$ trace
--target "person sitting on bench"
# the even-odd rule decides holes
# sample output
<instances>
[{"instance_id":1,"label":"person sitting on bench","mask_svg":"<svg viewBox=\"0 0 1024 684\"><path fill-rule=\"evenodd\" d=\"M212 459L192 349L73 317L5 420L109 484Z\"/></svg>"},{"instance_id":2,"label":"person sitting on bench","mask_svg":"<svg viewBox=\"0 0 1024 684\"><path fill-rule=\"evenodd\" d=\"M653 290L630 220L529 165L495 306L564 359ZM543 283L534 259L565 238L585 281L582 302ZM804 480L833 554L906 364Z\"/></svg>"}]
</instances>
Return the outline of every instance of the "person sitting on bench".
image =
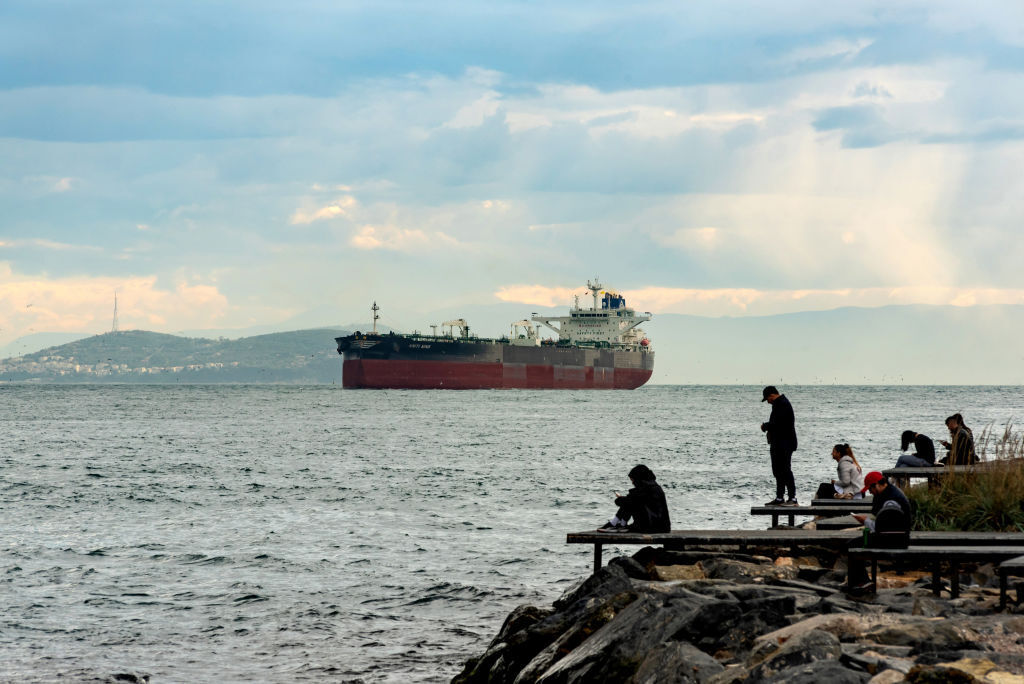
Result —
<instances>
[{"instance_id":1,"label":"person sitting on bench","mask_svg":"<svg viewBox=\"0 0 1024 684\"><path fill-rule=\"evenodd\" d=\"M852 516L858 521L867 526L874 532L874 521L877 517L887 502L892 501L897 505L907 521L909 530L909 522L911 518L911 508L910 503L905 494L878 471L871 471L864 478L865 486L862 492L870 491L873 495L871 516L856 514Z\"/></svg>"},{"instance_id":2,"label":"person sitting on bench","mask_svg":"<svg viewBox=\"0 0 1024 684\"><path fill-rule=\"evenodd\" d=\"M670 532L670 522L666 499L663 489L656 481L655 474L645 465L641 464L634 467L628 474L633 486L624 497L615 491L615 504L619 507L615 515L597 531L608 532ZM631 517L633 524L628 524Z\"/></svg>"},{"instance_id":3,"label":"person sitting on bench","mask_svg":"<svg viewBox=\"0 0 1024 684\"><path fill-rule=\"evenodd\" d=\"M857 514L853 515L855 519L865 525L870 532L865 545L888 548L905 548L909 540L909 531L912 524L912 511L910 503L905 494L878 471L871 471L865 477L865 491L870 491L873 496L871 516ZM848 571L848 591L854 594L860 594L872 587L863 560L850 559Z\"/></svg>"},{"instance_id":4,"label":"person sitting on bench","mask_svg":"<svg viewBox=\"0 0 1024 684\"><path fill-rule=\"evenodd\" d=\"M935 452L933 440L927 436L907 429L901 436L901 453L894 467L926 467L935 465ZM915 445L916 453L912 454L906 453L911 444Z\"/></svg>"},{"instance_id":5,"label":"person sitting on bench","mask_svg":"<svg viewBox=\"0 0 1024 684\"><path fill-rule=\"evenodd\" d=\"M837 473L838 479L834 479L828 484L820 485L815 498L858 499L863 498L864 480L861 466L857 461L853 451L849 444L836 444L831 452L832 457L837 463Z\"/></svg>"}]
</instances>

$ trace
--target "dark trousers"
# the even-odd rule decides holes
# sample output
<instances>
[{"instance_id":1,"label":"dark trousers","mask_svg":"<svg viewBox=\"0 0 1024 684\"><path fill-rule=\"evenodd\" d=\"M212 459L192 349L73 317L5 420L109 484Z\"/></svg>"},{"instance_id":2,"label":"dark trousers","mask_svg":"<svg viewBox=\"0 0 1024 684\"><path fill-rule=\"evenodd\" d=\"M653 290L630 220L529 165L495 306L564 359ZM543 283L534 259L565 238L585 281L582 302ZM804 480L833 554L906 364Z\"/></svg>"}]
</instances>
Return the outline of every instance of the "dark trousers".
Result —
<instances>
[{"instance_id":1,"label":"dark trousers","mask_svg":"<svg viewBox=\"0 0 1024 684\"><path fill-rule=\"evenodd\" d=\"M773 476L776 478L776 498L780 499L783 498L784 490L788 490L788 498L796 499L795 488L795 481L791 466L792 449L787 449L779 448L773 445L770 449Z\"/></svg>"}]
</instances>

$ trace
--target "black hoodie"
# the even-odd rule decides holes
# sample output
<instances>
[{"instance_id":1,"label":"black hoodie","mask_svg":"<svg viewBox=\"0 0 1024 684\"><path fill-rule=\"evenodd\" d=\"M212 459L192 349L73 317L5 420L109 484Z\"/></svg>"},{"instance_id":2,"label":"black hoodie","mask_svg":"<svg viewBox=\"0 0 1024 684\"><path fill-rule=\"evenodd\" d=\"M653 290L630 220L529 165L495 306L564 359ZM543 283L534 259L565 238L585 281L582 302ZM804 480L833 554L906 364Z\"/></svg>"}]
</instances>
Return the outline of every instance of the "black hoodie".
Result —
<instances>
[{"instance_id":1,"label":"black hoodie","mask_svg":"<svg viewBox=\"0 0 1024 684\"><path fill-rule=\"evenodd\" d=\"M626 496L616 498L615 503L632 516L631 531L642 532L668 532L671 528L666 499L662 488L656 481L654 474L646 466L638 465L628 474L634 481L635 487L630 489Z\"/></svg>"}]
</instances>

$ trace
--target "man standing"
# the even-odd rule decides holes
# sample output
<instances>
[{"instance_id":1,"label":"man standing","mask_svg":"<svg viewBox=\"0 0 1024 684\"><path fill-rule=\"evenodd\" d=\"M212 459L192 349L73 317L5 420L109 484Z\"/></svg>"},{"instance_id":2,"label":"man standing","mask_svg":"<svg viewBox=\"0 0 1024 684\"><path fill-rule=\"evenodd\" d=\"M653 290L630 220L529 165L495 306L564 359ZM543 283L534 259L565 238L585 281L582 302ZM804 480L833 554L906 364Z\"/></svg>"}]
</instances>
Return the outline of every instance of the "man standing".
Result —
<instances>
[{"instance_id":1,"label":"man standing","mask_svg":"<svg viewBox=\"0 0 1024 684\"><path fill-rule=\"evenodd\" d=\"M795 481L791 466L792 453L797 449L797 440L794 411L788 399L773 386L768 386L763 389L762 402L766 401L773 407L768 421L761 424L761 430L766 433L770 448L772 471L776 481L776 498L765 505L798 506L795 491ZM784 492L788 494L788 499L783 500Z\"/></svg>"}]
</instances>

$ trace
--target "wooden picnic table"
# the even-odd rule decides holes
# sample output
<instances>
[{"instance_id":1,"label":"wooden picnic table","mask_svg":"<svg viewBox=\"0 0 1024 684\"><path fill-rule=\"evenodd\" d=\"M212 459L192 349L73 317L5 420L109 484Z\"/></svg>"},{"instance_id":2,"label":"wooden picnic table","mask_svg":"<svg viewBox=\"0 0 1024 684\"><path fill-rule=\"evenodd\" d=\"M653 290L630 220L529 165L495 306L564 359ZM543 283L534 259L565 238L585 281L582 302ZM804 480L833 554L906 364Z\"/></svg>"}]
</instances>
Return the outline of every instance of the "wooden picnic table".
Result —
<instances>
[{"instance_id":1,"label":"wooden picnic table","mask_svg":"<svg viewBox=\"0 0 1024 684\"><path fill-rule=\"evenodd\" d=\"M1007 546L1003 545L984 546L972 545L924 545L913 543L906 548L889 549L867 547L863 548L851 547L848 551L850 559L862 558L871 562L871 572L870 576L872 588L877 590L877 568L879 560L902 561L917 561L930 564L932 572L932 590L934 595L939 595L941 591L941 563L949 563L951 574L951 596L956 599L960 594L959 573L959 564L966 562L1000 562L1024 556L1024 545Z\"/></svg>"}]
</instances>

